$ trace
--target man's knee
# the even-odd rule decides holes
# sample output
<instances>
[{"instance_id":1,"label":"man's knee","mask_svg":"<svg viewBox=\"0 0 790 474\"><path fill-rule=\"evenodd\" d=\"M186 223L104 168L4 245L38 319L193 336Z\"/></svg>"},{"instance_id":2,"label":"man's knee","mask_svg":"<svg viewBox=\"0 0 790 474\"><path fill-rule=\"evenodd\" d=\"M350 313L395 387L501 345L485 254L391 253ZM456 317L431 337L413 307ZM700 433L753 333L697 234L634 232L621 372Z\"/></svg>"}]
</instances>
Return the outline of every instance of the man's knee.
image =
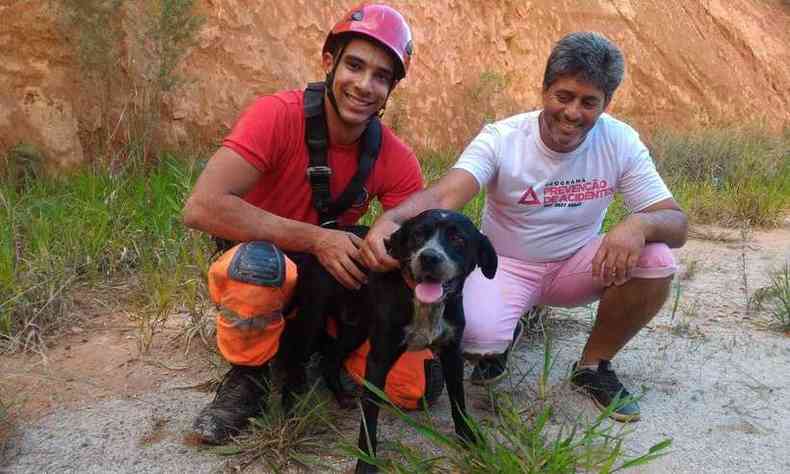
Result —
<instances>
[{"instance_id":1,"label":"man's knee","mask_svg":"<svg viewBox=\"0 0 790 474\"><path fill-rule=\"evenodd\" d=\"M266 242L248 242L233 247L211 265L208 276L210 296L218 308L217 321L217 344L224 358L233 364L254 366L264 364L277 352L280 335L284 328L283 309L292 296L297 278L296 265L275 246Z\"/></svg>"},{"instance_id":2,"label":"man's knee","mask_svg":"<svg viewBox=\"0 0 790 474\"><path fill-rule=\"evenodd\" d=\"M677 269L677 265L673 254L670 248L664 243L655 242L647 244L642 251L638 259L636 266L632 272L632 277L646 279L662 279L670 277L676 273Z\"/></svg>"},{"instance_id":3,"label":"man's knee","mask_svg":"<svg viewBox=\"0 0 790 474\"><path fill-rule=\"evenodd\" d=\"M466 325L462 339L462 350L466 357L472 357L503 353L506 350L512 339L513 328L501 321L491 318L471 318L467 317Z\"/></svg>"}]
</instances>

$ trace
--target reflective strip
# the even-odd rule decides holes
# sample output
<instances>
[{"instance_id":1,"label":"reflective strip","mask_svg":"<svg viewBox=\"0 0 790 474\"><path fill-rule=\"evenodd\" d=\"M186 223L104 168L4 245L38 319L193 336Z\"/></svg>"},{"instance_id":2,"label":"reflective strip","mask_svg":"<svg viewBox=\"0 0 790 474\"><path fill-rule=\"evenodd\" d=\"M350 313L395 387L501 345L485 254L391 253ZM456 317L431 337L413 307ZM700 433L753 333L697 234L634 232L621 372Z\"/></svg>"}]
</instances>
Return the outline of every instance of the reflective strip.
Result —
<instances>
[{"instance_id":1,"label":"reflective strip","mask_svg":"<svg viewBox=\"0 0 790 474\"><path fill-rule=\"evenodd\" d=\"M257 315L250 318L243 318L237 313L225 307L220 307L219 309L220 315L231 327L243 330L260 330L265 329L268 325L276 323L283 319L283 315L281 310L277 310L267 314Z\"/></svg>"}]
</instances>

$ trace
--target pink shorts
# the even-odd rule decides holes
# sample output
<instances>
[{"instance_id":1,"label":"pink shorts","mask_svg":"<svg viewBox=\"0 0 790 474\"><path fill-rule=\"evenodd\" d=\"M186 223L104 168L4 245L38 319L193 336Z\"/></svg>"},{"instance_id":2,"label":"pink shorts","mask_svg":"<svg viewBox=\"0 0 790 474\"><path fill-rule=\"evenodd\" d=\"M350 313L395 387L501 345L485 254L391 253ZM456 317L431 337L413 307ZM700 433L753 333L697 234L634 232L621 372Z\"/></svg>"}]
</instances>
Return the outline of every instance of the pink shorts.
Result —
<instances>
[{"instance_id":1,"label":"pink shorts","mask_svg":"<svg viewBox=\"0 0 790 474\"><path fill-rule=\"evenodd\" d=\"M499 256L496 275L493 280L487 280L477 268L465 282L463 295L466 324L462 342L462 352L477 355L503 353L511 342L515 325L522 315L536 305L546 305L568 307L584 305L599 299L605 288L601 281L592 277L592 261L602 241L600 236L586 245L571 257L565 260L543 263L530 263L517 259ZM665 243L650 243L645 246L632 273L633 278L653 279L671 277L677 269L671 250Z\"/></svg>"}]
</instances>

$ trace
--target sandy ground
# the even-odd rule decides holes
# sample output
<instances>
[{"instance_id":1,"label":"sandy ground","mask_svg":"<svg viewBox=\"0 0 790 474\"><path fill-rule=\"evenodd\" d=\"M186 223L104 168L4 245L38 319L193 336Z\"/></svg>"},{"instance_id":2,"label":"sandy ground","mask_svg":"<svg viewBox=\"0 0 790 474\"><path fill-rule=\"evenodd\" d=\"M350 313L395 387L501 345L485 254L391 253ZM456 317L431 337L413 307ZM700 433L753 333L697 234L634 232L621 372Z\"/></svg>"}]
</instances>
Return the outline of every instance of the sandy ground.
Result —
<instances>
[{"instance_id":1,"label":"sandy ground","mask_svg":"<svg viewBox=\"0 0 790 474\"><path fill-rule=\"evenodd\" d=\"M683 268L676 281L681 292L673 318L671 299L658 317L627 346L615 360L615 368L631 391L645 393L641 401L643 421L628 426L627 452L634 455L667 438L673 439L670 454L634 472L733 473L739 472L790 473L790 336L766 328L767 311L746 309L747 296L768 284L769 273L790 257L790 227L770 232L754 232L745 243L735 231L724 242L696 238L676 253ZM238 460L201 449L187 441L192 418L213 395L198 388L214 374L215 357L206 350L192 350L187 357L178 334L179 315L173 317L169 328L158 336L149 356L141 357L136 346L136 329L123 314L95 315L89 322L72 328L43 354L3 356L0 360L0 395L13 402L15 429L0 439L0 473L76 472L233 472ZM554 310L544 326L557 352L550 389L557 422L595 416L591 402L567 387L568 368L583 346L595 308ZM524 404L534 403L538 370L544 347L540 331L525 336L514 353L512 374L496 390L511 393ZM382 441L398 439L419 445L420 439L391 416L383 416ZM468 385L468 403L472 414L479 418L492 417L488 391ZM431 411L438 423L450 430L447 401L445 396ZM352 440L356 431L356 412L350 412L341 427ZM341 473L353 466L349 459L332 456L330 461ZM706 229L702 233L724 238L726 230ZM247 471L266 472L261 466L252 465Z\"/></svg>"}]
</instances>

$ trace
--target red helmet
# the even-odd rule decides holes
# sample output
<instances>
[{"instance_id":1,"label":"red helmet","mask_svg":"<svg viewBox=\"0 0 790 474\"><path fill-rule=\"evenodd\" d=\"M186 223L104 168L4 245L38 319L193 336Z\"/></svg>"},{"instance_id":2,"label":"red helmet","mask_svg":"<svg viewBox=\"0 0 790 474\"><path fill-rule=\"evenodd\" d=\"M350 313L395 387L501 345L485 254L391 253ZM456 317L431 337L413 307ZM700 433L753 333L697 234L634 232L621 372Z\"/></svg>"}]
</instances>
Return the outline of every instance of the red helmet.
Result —
<instances>
[{"instance_id":1,"label":"red helmet","mask_svg":"<svg viewBox=\"0 0 790 474\"><path fill-rule=\"evenodd\" d=\"M379 4L370 5L361 5L348 12L332 29L326 39L323 47L322 54L328 52L333 53L337 40L344 35L354 34L372 38L385 46L398 60L398 67L395 76L396 82L406 75L412 54L413 48L411 31L407 23L401 14L390 6Z\"/></svg>"}]
</instances>

